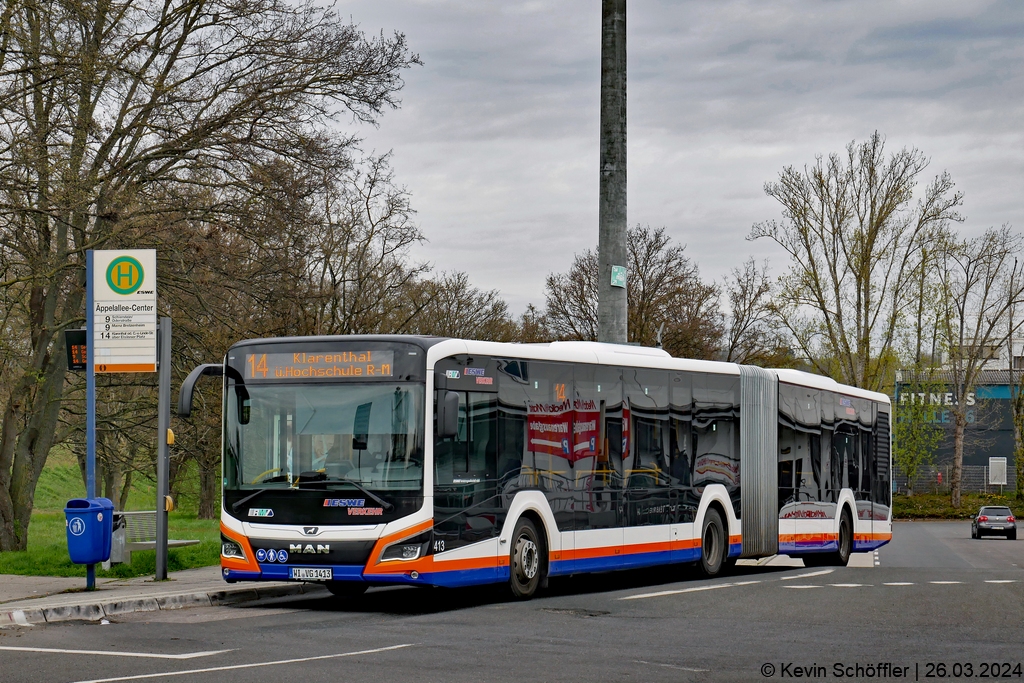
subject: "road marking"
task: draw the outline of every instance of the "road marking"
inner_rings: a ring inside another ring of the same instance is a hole
[[[873,587],[869,584],[847,583],[842,583],[840,584],[829,584],[830,586],[835,587],[845,588],[862,587]]]
[[[732,585],[739,586],[743,586],[747,585],[758,584],[762,582],[759,580],[749,580],[751,581],[734,582],[734,584]]]
[[[627,596],[619,598],[617,600],[632,600],[666,596],[687,593],[711,590],[728,587],[732,587],[739,584],[729,583],[723,583],[676,590],[669,590],[650,593]]]
[[[781,578],[782,581],[804,578],[826,575],[831,573],[835,570],[831,569],[828,569],[794,576],[784,577]]]
[[[287,664],[329,659],[377,653],[411,647],[415,644],[402,644],[391,646],[366,650],[310,657],[235,665],[189,670],[155,673],[81,681],[76,683],[110,683],[118,681],[138,680],[142,679],[185,675],[220,671],[224,671]]]
[[[60,654],[75,654],[142,658],[185,660],[225,653],[233,649],[176,654],[149,653],[114,651],[82,650],[7,646],[0,646],[0,650]]]
[[[914,583],[910,582],[886,582],[888,583],[884,583],[884,585],[889,586],[906,586],[915,585]]]
[[[661,663],[657,663],[640,660],[634,660],[635,663],[650,665],[679,670],[691,672],[709,672],[710,670],[706,669],[692,668],[669,664]]]
[[[1017,581],[1015,580],[986,580],[985,583],[1000,584],[1013,583]]]
[[[963,582],[957,581],[931,581],[928,583],[939,585],[949,585],[960,584]]]
[[[823,587],[819,585],[787,585],[782,588],[793,589],[809,589]]]

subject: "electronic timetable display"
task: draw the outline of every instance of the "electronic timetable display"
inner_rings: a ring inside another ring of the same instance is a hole
[[[245,381],[281,381],[314,379],[386,379],[394,376],[394,350],[360,350],[333,351],[272,353],[245,353],[244,376]]]

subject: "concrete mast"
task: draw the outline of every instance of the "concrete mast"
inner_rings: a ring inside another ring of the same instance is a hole
[[[627,265],[626,140],[626,0],[602,0],[601,101],[600,132],[599,241],[598,308],[598,341],[625,344],[628,338],[625,269]]]

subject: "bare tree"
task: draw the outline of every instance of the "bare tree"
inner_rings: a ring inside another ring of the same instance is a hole
[[[1024,266],[1017,259],[1022,243],[1020,236],[1012,233],[1006,225],[999,230],[990,230],[980,237],[969,240],[945,239],[938,257],[940,291],[938,324],[939,336],[948,357],[948,366],[953,379],[954,459],[951,477],[951,502],[954,507],[960,507],[965,428],[967,423],[968,395],[972,392],[993,348],[1000,348],[1024,324],[1024,320],[1010,320],[1009,312],[1024,301]]]
[[[555,339],[597,340],[598,313],[597,308],[598,282],[598,259],[596,251],[588,250],[576,256],[568,272],[549,274],[546,280],[545,292],[546,306],[544,315],[547,325]]]
[[[400,332],[406,330],[423,306],[411,293],[416,284],[429,270],[428,264],[410,262],[409,247],[424,241],[423,235],[413,223],[408,192],[394,185],[386,156],[372,159],[341,178],[342,182],[325,184],[322,196],[324,223],[321,234],[314,241],[310,261],[313,291],[319,292],[320,298],[308,301],[317,308],[308,315],[310,333],[335,334]]]
[[[0,439],[0,550],[25,549],[36,483],[52,444],[62,401],[65,367],[62,329],[82,321],[85,249],[105,247],[141,215],[163,212],[161,202],[183,186],[231,188],[255,162],[277,157],[302,159],[314,152],[346,156],[354,141],[331,133],[333,114],[344,110],[357,121],[374,122],[387,107],[396,107],[402,69],[417,62],[400,35],[367,38],[357,27],[310,3],[263,0],[255,3],[191,0],[173,4],[141,0],[103,0],[94,4],[74,0],[41,4],[9,3],[3,15],[0,72],[0,255],[3,260],[1,320],[16,318],[18,360],[3,406]]]
[[[471,285],[467,274],[461,272],[441,273],[437,278],[424,281],[420,286],[425,304],[414,320],[410,323],[411,331],[422,334],[457,337],[495,341],[512,341],[516,338],[517,329],[506,304],[497,290],[483,291]]]
[[[629,341],[648,346],[656,345],[660,330],[662,344],[672,355],[696,358],[713,358],[718,348],[722,333],[721,315],[718,309],[719,289],[715,284],[701,281],[698,266],[685,256],[685,246],[672,243],[664,228],[653,229],[639,225],[629,230],[628,296],[629,300]],[[545,321],[556,337],[563,339],[597,340],[597,316],[596,299],[598,270],[596,253],[589,250],[576,257],[569,272],[549,275],[547,280]]]
[[[759,264],[750,257],[741,268],[733,268],[730,276],[725,278],[724,288],[729,305],[723,341],[722,358],[729,362],[758,365],[764,367],[788,367],[794,364],[789,341],[785,334],[780,330],[772,296],[773,288],[768,273],[768,261]]]
[[[783,219],[754,224],[749,239],[768,238],[780,245],[790,256],[790,271],[781,278],[776,298],[780,318],[816,371],[851,385],[881,391],[894,370],[894,347],[913,288],[915,257],[934,234],[950,222],[962,220],[956,209],[963,202],[948,174],[942,173],[924,188],[923,197],[914,204],[914,192],[929,162],[918,149],[904,149],[886,157],[883,138],[876,132],[867,142],[848,144],[845,155],[833,154],[800,171],[793,167],[784,168],[776,182],[766,183],[764,192],[782,205]]]

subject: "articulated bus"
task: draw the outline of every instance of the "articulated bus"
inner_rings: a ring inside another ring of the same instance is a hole
[[[709,577],[726,570],[738,560],[782,554],[802,558],[807,565],[848,563],[851,552],[868,552],[891,540],[890,402],[888,397],[801,372],[674,358],[660,349],[586,342],[514,344],[412,336],[345,336],[249,340],[231,346],[222,364],[198,366],[183,383],[178,414],[189,415],[195,383],[203,375],[223,375],[223,441],[222,572],[226,581],[321,581],[335,595],[357,595],[373,585],[402,584],[450,587],[505,582],[516,597],[530,598],[552,576],[680,563],[697,563]]]

